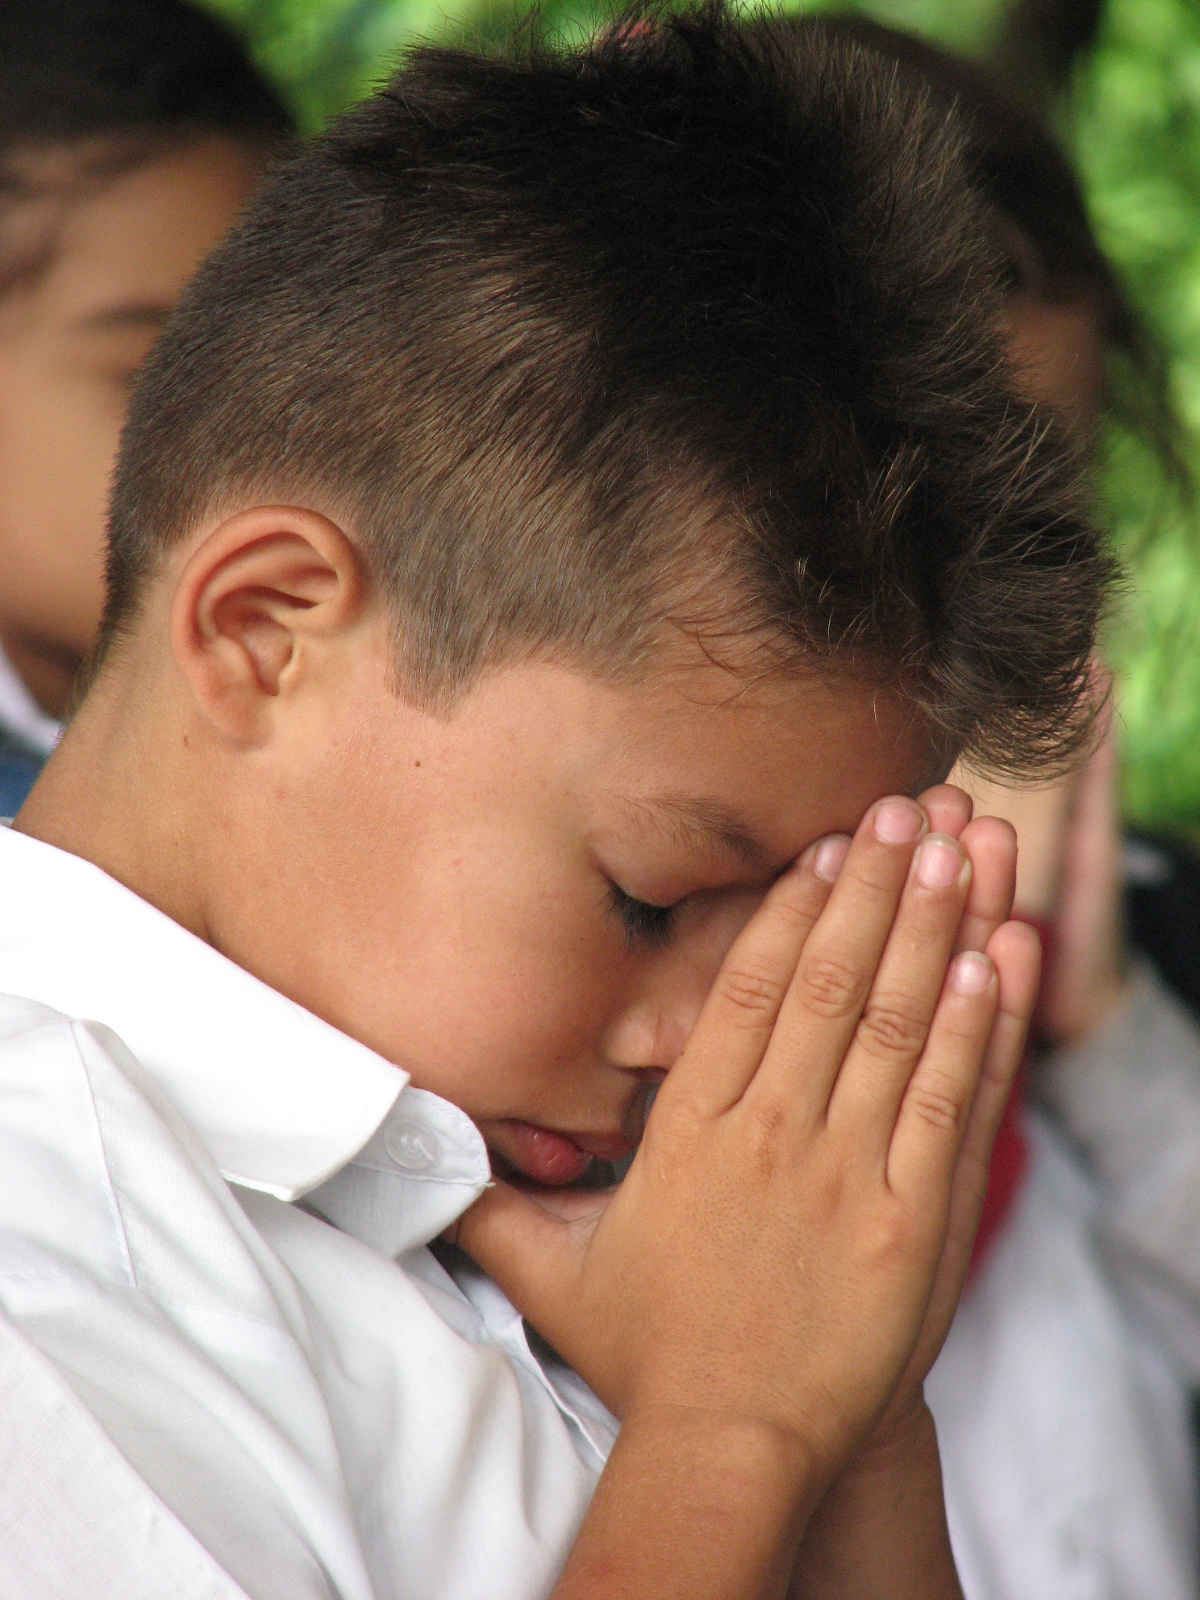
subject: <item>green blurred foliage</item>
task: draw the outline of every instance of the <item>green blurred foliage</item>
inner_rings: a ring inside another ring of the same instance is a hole
[[[1142,316],[1166,353],[1171,396],[1182,423],[1184,453],[1200,479],[1200,7],[1195,0],[1109,0],[1098,47],[1076,75],[1066,127],[1101,244],[1120,271]],[[1108,646],[1121,683],[1127,808],[1139,820],[1196,828],[1200,817],[1200,508],[1181,493],[1138,431],[1113,423],[1104,444],[1102,482],[1106,519],[1129,562],[1135,580]]]
[[[523,16],[536,9],[543,26],[566,39],[581,37],[615,7],[600,0],[203,0],[239,26],[249,39],[259,61],[287,90],[306,130],[316,130],[330,117],[351,104],[387,74],[407,46],[420,40],[489,42],[504,39]],[[931,36],[951,48],[977,53],[991,42],[1000,12],[999,0],[782,0],[783,9],[806,11],[825,9],[855,10]]]
[[[1058,128],[1078,164],[1099,237],[1167,358],[1170,390],[1183,430],[1181,448],[1200,481],[1200,0],[1109,0],[1098,46],[1079,67]],[[1192,504],[1166,467],[1149,429],[1127,419],[1109,423],[1101,449],[1100,512],[1128,563],[1132,582],[1109,632],[1108,651],[1118,673],[1128,812],[1139,822],[1200,828],[1200,504]],[[288,90],[305,127],[313,130],[384,77],[408,44],[420,39],[488,42],[502,38],[529,7],[525,0],[207,0],[246,30],[260,61]],[[789,0],[796,9],[850,8],[919,32],[952,49],[984,57],[996,42],[1004,18],[1003,0]],[[542,24],[570,38],[582,36],[604,10],[592,0],[540,0]]]

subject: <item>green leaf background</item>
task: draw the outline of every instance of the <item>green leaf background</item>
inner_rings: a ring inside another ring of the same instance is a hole
[[[1080,172],[1099,238],[1168,356],[1171,397],[1182,421],[1185,451],[1200,484],[1200,0],[1109,0],[1097,45],[1078,67],[1057,127]],[[1143,431],[1112,421],[1102,442],[1099,480],[1100,512],[1129,565],[1131,584],[1109,631],[1108,653],[1117,670],[1126,806],[1132,820],[1157,827],[1200,830],[1200,505],[1189,505]],[[315,130],[386,75],[408,45],[419,38],[487,41],[502,37],[524,8],[520,0],[206,0],[245,32],[258,59],[288,93],[306,130]],[[996,42],[1004,18],[1000,0],[862,0],[854,9],[923,34],[955,50],[983,57]],[[596,14],[591,0],[541,0],[542,20],[570,37],[583,34]],[[799,0],[798,10],[819,10],[825,0]]]

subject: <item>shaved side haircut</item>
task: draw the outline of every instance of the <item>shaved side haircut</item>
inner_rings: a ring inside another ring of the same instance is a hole
[[[540,651],[617,678],[646,671],[672,626],[775,670],[840,671],[901,688],[940,744],[1008,772],[1064,759],[1087,734],[1087,663],[1112,569],[1079,501],[1077,465],[1064,439],[1010,388],[1000,344],[995,261],[961,161],[958,127],[874,53],[813,28],[802,51],[710,4],[615,27],[575,52],[528,42],[504,56],[418,49],[390,84],[284,167],[205,266],[145,369],[125,431],[112,508],[105,648],[118,648],[163,557],[205,518],[248,501],[305,501],[346,526],[393,618],[397,688],[441,710],[495,665]]]

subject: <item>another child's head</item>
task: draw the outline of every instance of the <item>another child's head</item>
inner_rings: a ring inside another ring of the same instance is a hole
[[[964,159],[970,179],[991,213],[995,244],[1003,262],[1005,341],[1016,371],[1033,397],[1057,411],[1089,442],[1107,398],[1106,351],[1118,351],[1132,369],[1154,412],[1162,410],[1156,355],[1123,288],[1096,240],[1078,179],[1052,134],[1030,113],[1014,103],[982,68],[914,36],[852,14],[789,20],[786,26],[802,51],[814,27],[848,43],[860,43],[894,64],[909,92],[926,92],[937,104],[953,109],[962,129]]]
[[[818,836],[851,826],[879,794],[920,791],[964,748],[1013,769],[1065,754],[1082,732],[1084,675],[1109,569],[1076,508],[1070,455],[1003,385],[990,258],[950,131],[862,53],[821,42],[799,59],[709,11],[611,35],[581,55],[509,62],[429,52],[276,177],[199,275],[141,376],[124,439],[111,517],[106,650],[89,696],[21,824],[91,855],[258,975],[411,1070],[415,1082],[463,1104],[503,1155],[543,1177],[573,1164],[538,1128],[609,1155],[642,1085],[676,1058],[729,940],[776,873]]]
[[[134,375],[199,261],[229,227],[291,124],[281,103],[222,24],[182,0],[6,0],[0,11],[0,643],[45,709],[61,713],[78,663],[92,645],[101,612],[104,508],[118,437]]]

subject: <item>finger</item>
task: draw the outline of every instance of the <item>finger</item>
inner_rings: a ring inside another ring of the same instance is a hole
[[[729,951],[680,1060],[672,1070],[659,1093],[664,1102],[683,1095],[703,1114],[717,1116],[738,1101],[761,1063],[806,940],[827,903],[833,884],[842,870],[851,842],[843,835],[831,835],[812,845],[774,886]]]
[[[1016,832],[1010,823],[997,817],[981,816],[965,827],[960,840],[971,856],[973,868],[971,886],[955,946],[956,951],[971,950],[984,951],[994,931],[1011,916],[1015,888],[1018,842]]]
[[[1028,925],[1007,924],[990,943],[989,952],[998,971],[999,1003],[951,1187],[945,1242],[920,1341],[927,1345],[921,1372],[926,1372],[940,1349],[953,1318],[969,1272],[976,1235],[986,1195],[995,1140],[1023,1052],[1028,1013],[1038,989],[1039,945]]]
[[[966,1277],[988,1185],[990,1166],[997,1133],[1023,1056],[1040,980],[1040,945],[1034,930],[1024,923],[1006,923],[989,941],[988,952],[997,970],[999,993],[997,1010],[952,1185],[945,1269],[947,1289],[956,1301]]]
[[[579,1227],[553,1214],[530,1195],[502,1180],[495,1181],[445,1236],[465,1251],[499,1286],[514,1306],[557,1348],[565,1332],[563,1308],[571,1305],[591,1227],[587,1222]]]
[[[783,1101],[811,1126],[826,1116],[832,1086],[854,1034],[890,932],[918,840],[927,829],[927,819],[916,803],[906,798],[889,798],[873,805],[860,824],[826,908],[805,944],[764,1057],[755,1094]]]
[[[928,1043],[907,1090],[889,1156],[888,1176],[893,1188],[916,1197],[962,1167],[963,1205],[982,1207],[992,1146],[1025,1044],[1039,980],[1040,948],[1035,931],[1021,923],[1007,923],[993,935],[986,953],[964,952],[954,958]]]
[[[918,798],[918,802],[927,814],[931,832],[945,834],[953,838],[959,838],[973,815],[973,802],[969,794],[955,784],[943,783],[925,790]]]
[[[847,1126],[857,1154],[866,1161],[886,1165],[899,1109],[918,1061],[925,1048],[945,984],[946,973],[971,881],[972,861],[959,841],[932,834],[923,839],[914,859],[895,922],[853,1040],[837,1078],[829,1105],[829,1127]]]
[[[946,1227],[952,1182],[976,1095],[998,1005],[999,985],[994,965],[985,953],[962,952],[952,961],[926,1046],[906,1088],[896,1121],[887,1161],[887,1178],[893,1192],[917,1205],[926,1225]]]

